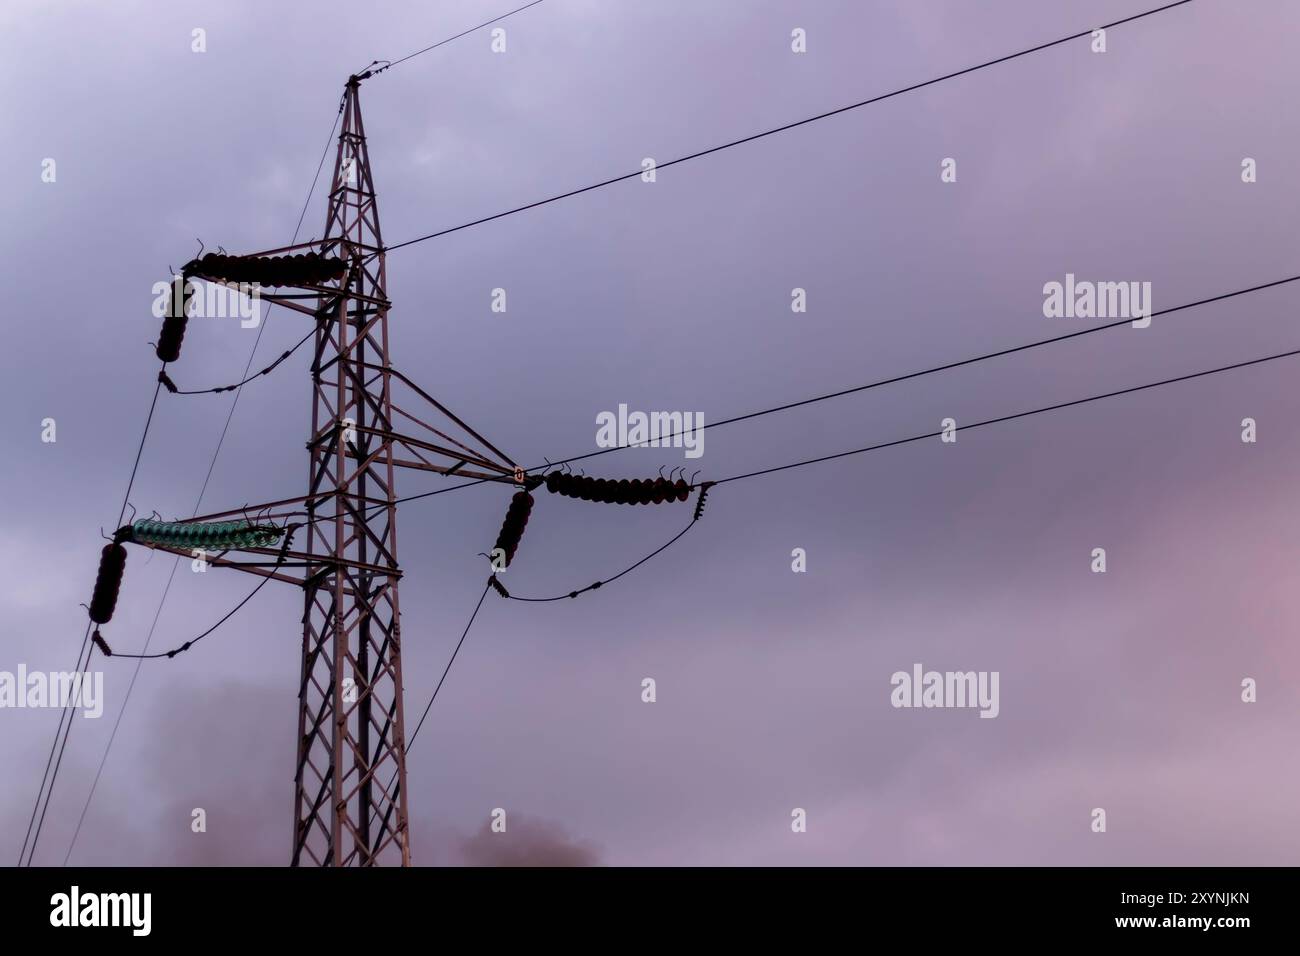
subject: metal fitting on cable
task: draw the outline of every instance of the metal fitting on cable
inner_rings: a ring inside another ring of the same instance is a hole
[[[713,482],[703,482],[699,487],[699,495],[694,512],[693,521],[699,520],[703,513],[709,490],[715,483]]]

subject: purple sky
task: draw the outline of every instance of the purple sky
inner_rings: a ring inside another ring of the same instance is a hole
[[[1082,407],[717,488],[702,523],[670,551],[610,587],[572,602],[533,606],[489,598],[408,760],[415,862],[671,864],[1295,864],[1300,846],[1300,650],[1297,359]],[[519,461],[593,451],[596,414],[618,408],[702,411],[708,421],[1084,327],[1088,320],[1044,318],[1042,284],[1065,277],[1151,281],[1157,310],[1297,273],[1297,6],[1285,0],[1201,1],[1111,32],[1104,56],[1083,40],[623,184],[392,253],[388,266],[394,363]],[[66,670],[79,644],[99,549],[117,511],[156,374],[151,286],[205,243],[241,253],[289,241],[347,75],[377,57],[395,59],[510,8],[510,2],[312,3],[8,1],[0,8],[1,254],[9,339],[0,370],[7,511],[0,539],[1,669]],[[626,3],[550,0],[505,22],[509,52],[495,56],[481,31],[365,82],[361,95],[386,240],[393,243],[900,87],[1147,9],[1155,0]],[[180,659],[145,664],[71,861],[75,863],[287,863],[290,847],[301,595],[269,586],[227,626]],[[969,422],[1295,348],[1297,288],[1287,287],[706,434],[701,478],[718,477]],[[400,507],[406,713],[420,712],[478,596],[509,491],[489,485]],[[507,584],[527,595],[569,590],[621,569],[677,533],[690,508],[607,508],[541,494]],[[244,389],[201,510],[301,494],[307,474],[308,356]],[[162,396],[131,501],[143,512],[190,513],[232,398]],[[76,721],[36,862],[61,863],[135,665],[96,658],[107,674],[105,718]],[[0,709],[0,860],[15,860],[58,714]],[[999,671],[1001,714],[891,708],[889,676],[918,662],[937,670]],[[203,631],[250,590],[247,576],[180,568],[153,641],[164,649]],[[185,388],[224,384],[240,376],[256,333],[218,319],[193,321],[173,377]],[[142,647],[173,560],[133,548],[109,640],[122,651]],[[588,474],[634,478],[683,461],[680,451],[643,449],[595,459]],[[261,366],[304,335],[301,318],[273,310],[258,352]],[[438,477],[406,472],[400,494],[438,488]],[[511,814],[506,836],[482,832],[494,806]],[[303,238],[321,234],[325,199],[315,196]],[[492,288],[508,290],[508,314],[489,311]],[[1089,572],[1094,547],[1108,549],[1108,573]],[[189,832],[193,807],[207,809],[208,833]],[[789,310],[793,287],[808,289],[808,313]],[[1259,182],[1241,183],[1242,158],[1257,159]],[[791,833],[793,807],[808,810],[808,833]],[[1258,443],[1239,441],[1245,416],[1258,420]],[[1258,703],[1240,702],[1242,678],[1258,681]],[[952,156],[959,181],[940,183],[939,161]],[[792,28],[807,30],[808,53],[790,52]],[[207,30],[207,53],[190,53],[192,28]],[[1092,808],[1107,809],[1107,833],[1090,832]],[[642,678],[657,680],[658,702],[641,703]],[[791,573],[794,547],[808,552],[808,573]],[[45,417],[57,419],[57,443],[40,442]],[[57,183],[40,181],[44,158],[57,160]]]

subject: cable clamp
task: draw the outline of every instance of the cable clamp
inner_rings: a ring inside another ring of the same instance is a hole
[[[707,481],[699,484],[699,494],[692,521],[698,521],[703,513],[709,490],[716,482]]]

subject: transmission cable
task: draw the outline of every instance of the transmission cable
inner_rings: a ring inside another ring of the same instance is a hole
[[[491,579],[489,579],[452,653],[436,686],[427,703],[414,731],[404,742],[404,753],[409,750],[423,725],[438,694],[482,606],[491,585]],[[387,829],[393,808],[397,804],[401,791],[400,784],[394,790],[394,784],[397,780],[397,772],[395,771],[386,789],[392,792],[393,796],[378,829],[380,833]]]
[[[994,424],[1006,422],[1031,416],[1186,381],[1300,355],[1298,349],[1136,386],[990,419],[958,427],[959,432]],[[945,430],[936,431],[847,451],[726,477],[713,481],[714,486],[855,455],[941,436]]]
[[[686,429],[653,439],[660,442],[694,431],[702,431],[710,427],[715,428],[877,388],[1053,344],[1130,324],[1134,320],[1127,318],[1111,322],[925,369],[745,414],[699,426],[695,430]],[[1300,275],[1290,277],[1152,312],[1148,318],[1154,318],[1298,281]],[[549,463],[553,465],[569,464],[632,447],[646,447],[648,441],[614,446]]]
[[[740,415],[699,426],[699,430],[715,428],[767,415],[942,372],[1130,324],[1131,318],[1116,321],[935,366]],[[1300,281],[1300,274],[1152,312],[1151,319]],[[392,504],[412,501],[482,484],[507,482],[512,480],[504,477],[475,479],[446,487],[397,498]],[[618,445],[528,468],[526,472],[531,473],[542,468],[563,465],[634,447],[646,447],[644,443]],[[684,429],[665,437],[671,438],[685,433]],[[388,506],[379,504],[375,509]]]
[[[696,515],[686,526],[667,542],[635,563],[609,578],[597,581],[581,589],[544,598],[522,597],[508,592],[500,582],[495,574],[489,580],[489,586],[494,588],[503,598],[530,603],[547,603],[575,598],[582,594],[596,590],[617,580],[669,548],[694,527],[700,516],[700,510],[697,509]]]
[[[230,385],[201,389],[186,390],[178,388],[172,380],[166,374],[164,370],[159,372],[159,381],[173,394],[187,395],[216,394],[237,390],[258,377],[268,375],[276,368],[295,353],[310,339],[316,334],[316,329],[312,328],[301,340],[290,349],[285,351],[269,365],[258,372],[248,375],[239,381]],[[251,367],[251,356],[249,364]]]
[[[1094,29],[1107,30],[1186,5],[1193,0],[1178,0],[1172,3],[1121,19],[1097,28],[1092,28],[953,72],[738,139],[692,153],[655,165],[655,169],[659,170],[702,157],[877,103],[1082,38],[1092,36]],[[455,226],[384,247],[387,252],[453,233],[641,176],[646,170],[639,169],[634,171]]]
[[[138,660],[97,770],[64,859],[66,866],[74,849],[86,816],[114,743],[142,667],[142,661]],[[194,507],[194,513],[197,514],[215,468],[242,392],[242,382],[235,387],[235,393]],[[342,101],[320,158],[317,169],[296,225],[290,246],[296,242],[317,184],[342,114]],[[178,555],[175,560],[145,641],[144,649],[146,653],[151,642],[181,559]],[[243,373],[246,381],[267,323],[263,317]],[[158,389],[163,384],[160,376]],[[87,640],[91,633],[88,625]],[[274,307],[273,302],[267,312]]]
[[[391,69],[409,60],[475,32],[485,27],[501,21],[541,3],[544,0],[531,0],[533,1],[492,19],[483,22],[462,32],[444,39],[422,49],[390,62],[371,73],[375,75]]]
[[[64,705],[38,793],[20,853],[18,866],[23,866],[23,855],[27,856],[27,866],[31,865],[61,765],[76,709],[80,704],[82,687],[79,683],[76,696]],[[119,527],[124,518],[154,415],[162,386],[160,381],[155,388],[117,520]],[[73,673],[79,673],[88,665],[93,652],[90,643],[92,622],[88,622]],[[43,795],[45,800],[37,822],[37,808],[41,806]],[[57,761],[53,757],[57,748]]]

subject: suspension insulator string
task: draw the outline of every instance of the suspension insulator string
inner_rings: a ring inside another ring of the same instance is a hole
[[[190,276],[189,271],[183,271],[179,279],[173,282],[169,293],[168,308],[155,349],[156,356],[165,364],[174,362],[179,358],[188,320],[189,306],[195,291],[189,280]],[[180,297],[177,296],[177,286],[180,286]]]
[[[88,615],[95,624],[105,624],[111,621],[120,592],[127,556],[125,547],[116,540],[103,547]]]
[[[326,256],[314,252],[283,256],[237,256],[209,253],[190,262],[187,267],[192,273],[215,281],[255,283],[266,286],[292,286],[315,285],[342,278],[346,271],[346,264],[342,258]]]
[[[120,540],[145,545],[158,545],[209,550],[230,550],[270,546],[278,540],[285,530],[273,525],[258,525],[246,520],[226,522],[163,522],[144,519],[118,530],[117,536]]]
[[[638,504],[658,504],[675,501],[684,503],[689,497],[692,489],[690,484],[681,478],[671,481],[662,477],[644,480],[608,480],[553,471],[546,475],[544,482],[548,491],[568,497],[604,503],[633,505]]]
[[[504,567],[508,567],[513,560],[529,518],[534,501],[533,497],[525,490],[520,490],[514,494],[493,550],[494,558],[498,553],[504,557]]]

